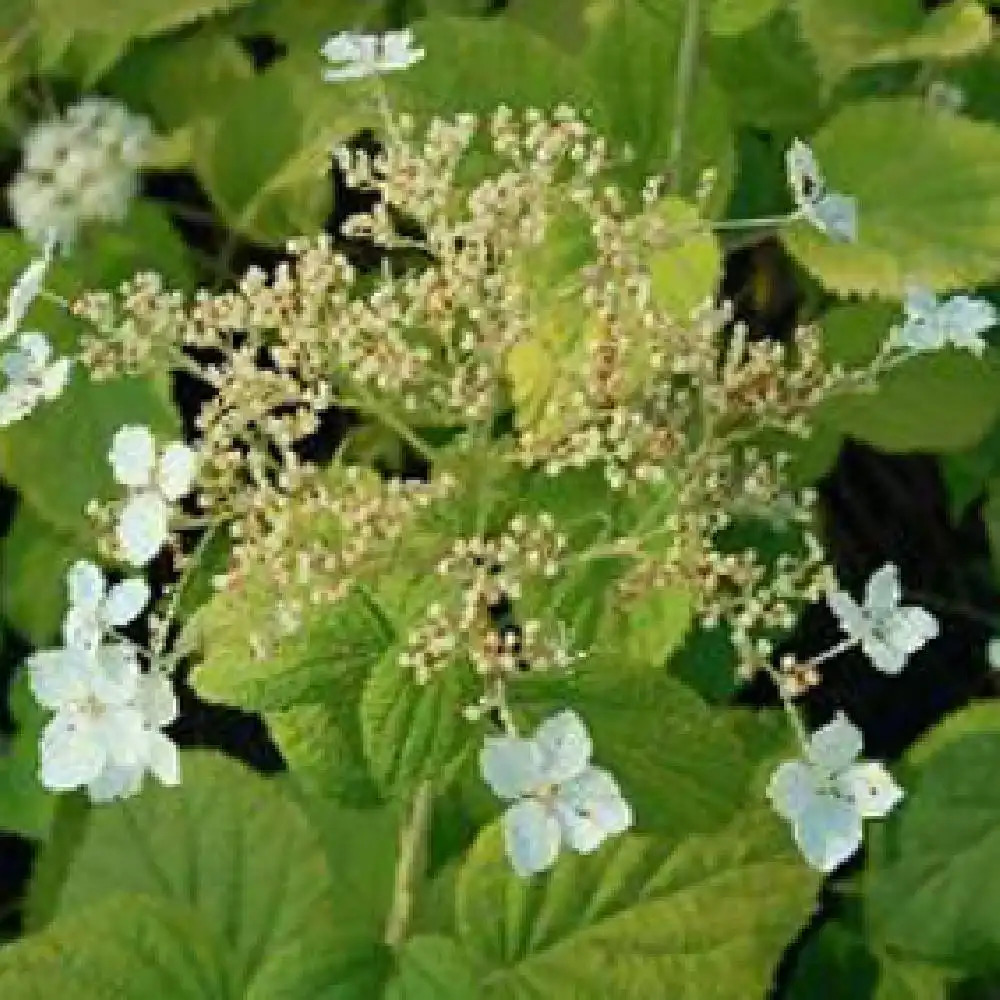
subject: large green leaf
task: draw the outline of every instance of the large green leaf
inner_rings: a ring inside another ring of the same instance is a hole
[[[634,998],[638,1000],[764,1000],[781,953],[812,912],[818,879],[785,846],[772,816],[755,811],[716,837],[693,839],[670,853],[657,842],[630,834],[616,839],[591,856],[565,855],[548,875],[529,880],[514,875],[504,857],[500,828],[489,828],[475,845],[459,878],[457,893],[458,936],[465,946],[488,969],[480,995],[486,1000]]]
[[[818,64],[828,84],[834,82],[856,67],[874,63],[910,59],[945,60],[969,54],[985,47],[990,39],[989,17],[983,6],[973,0],[960,0],[926,15],[920,0],[843,0],[835,5],[819,0],[793,0],[805,36],[813,47]]]
[[[182,757],[183,782],[180,788],[148,787],[140,797],[96,810],[75,856],[60,896],[55,927],[65,915],[78,913],[106,895],[119,892],[148,897],[185,910],[228,973],[229,990],[221,995],[258,1000],[311,996],[334,977],[334,970],[345,954],[372,938],[371,921],[359,918],[377,906],[366,893],[379,890],[379,882],[358,883],[350,866],[330,868],[314,829],[276,781],[254,776],[240,765],[220,757],[190,753]],[[367,848],[377,853],[383,849],[375,836]],[[336,838],[336,828],[325,834]]]
[[[48,714],[38,704],[31,692],[26,671],[20,670],[14,676],[8,689],[9,709],[16,727],[13,736],[0,739],[3,748],[0,754],[0,829],[34,839],[46,839],[51,827],[56,798],[44,789],[39,778],[39,738]]]
[[[0,991],[6,1000],[46,1000],[56,995],[64,1000],[229,1000],[244,996],[230,980],[226,956],[196,917],[183,907],[165,900],[118,893],[54,924],[44,932],[0,949]]]
[[[720,35],[738,35],[756,26],[767,18],[782,4],[783,0],[712,0],[708,7],[708,28],[712,33]]]
[[[812,144],[830,187],[857,198],[859,205],[859,243],[835,244],[803,222],[786,232],[785,241],[790,250],[833,291],[901,295],[907,280],[942,289],[983,282],[1000,272],[1000,129],[990,124],[930,112],[922,100],[903,98],[867,101],[846,106],[813,137]]]
[[[475,728],[462,716],[462,709],[476,700],[472,667],[463,659],[456,659],[423,684],[417,684],[412,667],[400,665],[398,648],[391,648],[373,670],[365,686],[360,705],[361,728],[365,753],[377,783],[388,795],[404,792],[422,780],[446,781],[477,735]]]
[[[596,89],[593,123],[596,131],[607,136],[617,157],[621,145],[630,147],[635,157],[621,171],[622,177],[639,188],[648,175],[666,172],[672,150],[675,121],[675,61],[680,48],[683,27],[682,4],[664,3],[660,16],[651,15],[631,4],[618,4],[602,22],[587,47],[585,60]],[[689,105],[686,109],[682,163],[675,191],[690,196],[696,191],[703,171],[710,168],[717,173],[709,205],[716,210],[723,208],[733,175],[733,142],[725,99],[703,65],[699,67],[693,80]]]
[[[478,995],[478,979],[476,967],[456,941],[447,937],[434,935],[418,935],[408,940],[400,951],[398,970],[386,989],[385,1000],[470,1000]]]
[[[594,741],[594,763],[611,770],[634,809],[637,829],[654,831],[676,839],[693,831],[715,828],[728,821],[745,802],[751,773],[740,742],[725,717],[710,708],[690,689],[662,669],[633,665],[611,654],[590,657],[567,676],[525,678],[510,685],[510,702],[533,724],[563,708],[571,707],[583,717]]]
[[[48,53],[50,61],[60,60],[63,67],[87,85],[92,84],[117,61],[133,40],[153,37],[245,3],[251,0],[131,0],[126,4],[117,5],[112,12],[99,0],[81,0],[71,3],[60,0],[34,0],[43,38],[42,47]]]
[[[958,963],[968,967],[996,968],[1000,958],[1000,925],[995,917],[1000,907],[1000,793],[995,778],[1000,762],[1000,711],[994,704],[962,712],[915,748],[902,775],[908,798],[870,842],[870,871],[864,885],[868,929],[876,939],[900,953],[933,962]]]
[[[1000,411],[1000,368],[990,356],[980,360],[966,352],[951,349],[909,358],[881,378],[876,393],[853,393],[833,398],[819,407],[813,418],[817,428],[851,436],[887,451],[924,451],[949,452],[972,447],[991,429]],[[828,364],[841,364],[847,369],[863,367],[873,360],[888,337],[893,326],[902,323],[901,309],[890,303],[872,301],[835,307],[823,317],[824,356]]]

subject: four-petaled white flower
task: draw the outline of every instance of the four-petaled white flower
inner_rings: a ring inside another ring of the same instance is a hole
[[[860,606],[844,591],[833,591],[827,595],[827,602],[843,629],[854,641],[859,642],[864,652],[879,671],[895,676],[902,671],[909,656],[938,634],[938,624],[934,616],[921,607],[900,605],[901,595],[898,568],[892,564],[886,564],[873,574],[866,585],[864,605]]]
[[[531,739],[511,736],[488,737],[479,757],[483,777],[498,797],[512,802],[503,819],[506,850],[515,871],[522,877],[548,869],[553,864],[563,843],[582,854],[594,851],[609,837],[622,833],[633,824],[632,811],[611,774],[589,764],[593,745],[583,722],[575,712],[566,709],[541,724]]]
[[[129,489],[130,494],[120,514],[117,526],[117,537],[124,556],[133,565],[143,567],[160,551],[168,536],[170,505],[191,491],[194,481],[196,457],[193,450],[181,442],[167,444],[157,459],[155,438],[147,427],[126,425],[117,431],[112,441],[109,457],[116,481]]]
[[[809,865],[822,872],[830,872],[853,855],[862,843],[862,819],[885,817],[903,797],[903,791],[880,763],[857,760],[863,748],[863,736],[841,711],[830,723],[813,733],[805,750],[805,760],[782,763],[773,773],[767,789],[767,795],[778,814],[791,823],[795,841]]]
[[[109,587],[100,568],[87,560],[79,560],[71,566],[67,574],[69,606],[63,625],[64,642],[68,646],[91,648],[97,647],[109,632],[126,626],[137,618],[149,602],[150,592],[147,583],[139,578],[126,579]]]
[[[176,748],[159,729],[177,714],[168,682],[160,675],[141,675],[134,650],[124,643],[92,646],[73,646],[36,652],[26,662],[32,689],[38,702],[56,713],[42,731],[40,753],[40,774],[43,786],[61,792],[85,786],[95,800],[111,797],[108,788],[125,789],[122,775],[129,775],[128,789],[135,790],[147,768],[165,783],[176,784],[180,777]]]
[[[21,333],[17,339],[17,348],[0,356],[0,369],[6,378],[6,384],[0,393],[0,427],[6,426],[22,419],[32,412],[41,401],[58,398],[68,382],[72,361],[66,357],[52,361],[52,347],[47,338],[39,332]]]
[[[421,60],[425,54],[425,49],[412,47],[413,35],[409,29],[381,34],[361,34],[353,32],[343,32],[328,39],[321,49],[321,53],[333,66],[324,70],[323,77],[326,82],[335,82],[365,78],[380,73],[402,70]]]
[[[904,302],[905,322],[894,332],[894,342],[899,346],[917,352],[938,350],[949,344],[969,350],[979,358],[988,346],[981,334],[1000,323],[1000,314],[994,305],[985,299],[959,295],[940,300],[928,289],[914,285],[907,285]]]
[[[786,169],[788,180],[799,215],[807,220],[817,229],[837,242],[854,242],[857,238],[857,199],[828,189],[814,154],[809,146],[796,138],[786,152]]]
[[[51,261],[55,245],[53,240],[48,240],[45,245],[42,257],[33,259],[17,279],[8,292],[4,319],[0,326],[0,342],[14,335],[19,329],[29,309],[43,287],[44,279]]]

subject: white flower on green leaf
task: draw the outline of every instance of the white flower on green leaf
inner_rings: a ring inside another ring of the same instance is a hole
[[[994,305],[985,299],[958,295],[940,301],[929,289],[910,284],[906,290],[904,303],[905,321],[894,333],[894,343],[900,347],[919,352],[939,350],[949,343],[960,349],[967,349],[978,357],[982,355],[988,345],[982,334],[1000,322],[1000,315]]]
[[[852,856],[862,844],[863,818],[884,818],[903,798],[903,791],[881,764],[858,760],[863,748],[863,734],[840,712],[830,723],[813,733],[805,750],[805,760],[783,762],[773,773],[767,789],[767,795],[777,813],[791,824],[795,841],[809,865],[822,872],[830,872]]]
[[[109,632],[127,626],[139,616],[149,602],[150,592],[147,583],[139,578],[126,579],[109,587],[101,569],[89,561],[79,560],[71,566],[67,574],[67,583],[69,594],[69,607],[63,625],[64,642],[68,646],[92,648],[98,645]]]
[[[910,655],[918,650],[928,641],[938,635],[938,624],[934,616],[921,607],[900,605],[901,593],[898,568],[892,564],[886,564],[873,574],[866,585],[864,604],[859,606],[845,591],[833,591],[827,595],[827,602],[845,632],[858,643],[877,669],[885,674],[896,675],[903,670]]]
[[[323,79],[327,82],[336,82],[366,78],[377,74],[405,69],[421,60],[425,54],[424,48],[413,49],[413,35],[409,29],[381,34],[361,34],[353,32],[343,32],[329,38],[322,47],[321,54],[333,65],[323,71]]]
[[[605,770],[589,765],[593,745],[582,719],[572,710],[564,710],[541,724],[530,739],[511,736],[488,737],[479,757],[484,779],[499,798],[512,802],[503,817],[506,852],[517,875],[525,876],[546,870],[555,862],[562,844],[582,854],[596,850],[607,838],[622,833],[633,824],[632,811],[614,778]]]
[[[129,489],[130,494],[120,513],[117,528],[117,536],[123,555],[133,565],[143,567],[156,556],[168,538],[169,530],[170,505],[189,493],[193,487],[197,457],[193,450],[181,442],[170,443],[157,455],[155,439],[148,427],[128,425],[120,428],[113,438],[109,458],[116,481]]]
[[[796,138],[785,154],[787,177],[799,215],[832,239],[839,242],[855,242],[857,238],[857,199],[834,191],[829,191],[814,154],[809,146]]]
[[[39,332],[21,333],[17,340],[17,349],[0,355],[0,369],[5,377],[6,383],[0,392],[0,427],[7,426],[26,417],[43,401],[51,401],[59,396],[68,382],[72,361],[67,358],[52,360],[52,347],[47,338]]]

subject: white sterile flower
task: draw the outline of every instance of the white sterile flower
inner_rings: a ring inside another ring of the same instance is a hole
[[[155,438],[147,427],[126,425],[118,430],[112,441],[109,457],[116,481],[129,489],[130,494],[120,513],[117,528],[118,541],[127,561],[136,566],[144,566],[159,552],[168,537],[170,505],[191,491],[194,481],[196,458],[194,451],[180,441],[168,444],[157,458]]]
[[[131,705],[140,713],[143,725],[143,743],[139,762],[128,765],[109,763],[96,779],[88,784],[87,789],[92,801],[101,802],[128,797],[139,791],[146,772],[152,773],[162,784],[174,786],[180,783],[180,763],[178,747],[162,732],[178,715],[178,702],[168,678],[157,671],[139,675],[136,694]]]
[[[986,659],[988,667],[992,670],[996,671],[1000,671],[1000,636],[994,636],[988,642],[986,648]]]
[[[62,626],[65,645],[89,648],[97,647],[108,632],[126,626],[137,618],[149,602],[150,592],[147,583],[139,578],[126,579],[109,587],[100,568],[88,561],[79,560],[70,567],[67,574],[67,583],[69,594],[69,608]]]
[[[845,591],[833,591],[827,594],[827,602],[845,632],[856,641],[878,670],[886,674],[897,675],[902,671],[909,656],[938,634],[938,623],[934,616],[919,606],[900,605],[901,593],[898,568],[892,564],[886,564],[874,573],[866,584],[864,603],[861,607]]]
[[[95,780],[109,766],[135,767],[144,760],[147,743],[143,715],[134,702],[138,691],[139,666],[134,651],[123,643],[92,647],[69,647],[36,652],[26,662],[34,695],[43,706],[56,712],[41,735],[41,780],[46,787],[59,791],[85,786]]]
[[[50,241],[45,244],[43,256],[31,261],[8,292],[4,319],[0,327],[0,342],[12,336],[18,331],[29,309],[43,287],[45,275],[50,264],[54,247],[54,243]]]
[[[15,222],[28,238],[40,243],[53,239],[62,246],[71,245],[81,224],[90,220],[122,221],[138,185],[136,172],[150,143],[151,130],[147,120],[104,98],[85,98],[60,117],[36,125],[25,138],[22,170],[9,185],[8,196]]]
[[[0,355],[0,369],[5,377],[6,383],[0,391],[0,427],[4,427],[22,419],[32,412],[40,402],[52,400],[59,396],[67,384],[72,363],[71,359],[63,358],[52,360],[52,347],[47,338],[39,333],[30,332],[19,335],[16,349]]]
[[[572,710],[564,710],[541,724],[531,739],[510,736],[488,737],[479,757],[483,777],[498,797],[512,802],[503,819],[506,850],[514,869],[521,877],[542,871],[553,865],[562,844],[584,854],[594,851],[609,837],[622,833],[633,824],[632,811],[611,774],[589,764],[592,744],[582,719]]]
[[[894,341],[897,345],[917,352],[939,350],[949,343],[958,348],[968,349],[979,358],[988,346],[981,334],[1000,322],[1000,314],[994,305],[985,299],[956,295],[942,301],[926,288],[914,285],[907,285],[904,302],[905,320],[903,325],[894,332]]]
[[[830,872],[853,855],[862,843],[862,819],[885,817],[903,797],[903,791],[881,764],[857,760],[863,748],[863,734],[840,711],[831,722],[813,733],[805,750],[805,760],[782,763],[773,773],[767,789],[767,795],[777,813],[791,823],[795,841],[809,865],[822,872]]]
[[[333,66],[324,70],[323,77],[326,82],[335,82],[365,78],[380,73],[395,71],[407,68],[423,58],[426,50],[412,48],[413,36],[409,28],[401,31],[391,31],[380,35],[343,32],[328,39],[321,49],[321,53]]]
[[[857,238],[857,199],[828,189],[811,147],[795,138],[785,155],[787,178],[799,215],[807,220],[817,229],[838,242],[854,242]]]

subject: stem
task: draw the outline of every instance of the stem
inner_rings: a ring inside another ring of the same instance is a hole
[[[853,637],[847,637],[839,643],[822,653],[812,658],[808,661],[814,668],[829,660],[857,644],[859,640]]]
[[[429,822],[431,799],[431,783],[426,779],[416,788],[408,820],[400,833],[399,855],[396,868],[393,895],[384,937],[385,944],[394,950],[404,942],[414,898],[415,867],[420,859]]]
[[[687,0],[683,34],[679,50],[677,72],[675,83],[675,105],[667,172],[674,190],[679,187],[686,125],[688,112],[694,84],[694,77],[697,64],[698,44],[700,29],[700,0]]]
[[[381,406],[366,393],[355,399],[344,397],[340,401],[342,405],[355,408],[367,413],[398,434],[404,440],[419,454],[429,462],[434,462],[438,456],[430,444],[418,435],[405,423],[388,410]]]

